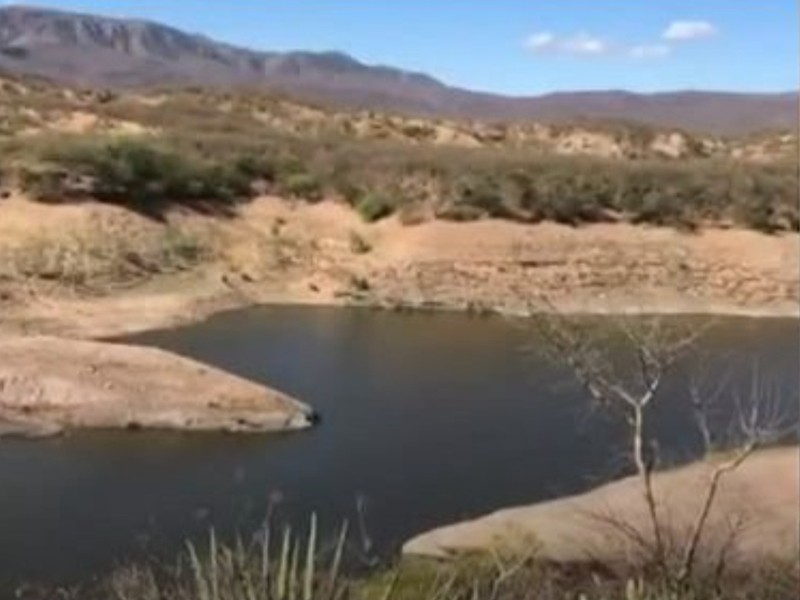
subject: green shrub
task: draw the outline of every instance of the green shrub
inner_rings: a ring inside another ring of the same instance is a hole
[[[298,128],[290,107],[258,95],[222,94],[207,90],[169,90],[156,106],[120,96],[104,103],[90,96],[91,108],[103,119],[134,122],[161,133],[124,139],[111,136],[37,134],[3,138],[0,154],[27,191],[38,198],[54,201],[90,196],[153,213],[175,204],[189,204],[199,208],[228,210],[239,200],[270,190],[314,202],[330,191],[343,198],[371,222],[410,206],[423,207],[417,213],[461,220],[491,217],[523,221],[551,220],[576,225],[613,218],[638,223],[689,228],[706,223],[728,223],[769,232],[799,230],[797,161],[758,163],[703,157],[699,148],[693,160],[661,160],[635,151],[626,159],[551,155],[535,147],[514,146],[473,148],[361,138],[350,121],[310,123]],[[41,87],[26,95],[26,105],[41,114],[74,109],[64,97]],[[615,138],[637,146],[651,143],[655,130],[614,122],[607,129]],[[426,122],[400,124],[410,138],[426,139],[432,128]],[[9,118],[20,122],[9,130],[33,126],[13,111]],[[275,120],[258,118],[259,111]]]
[[[497,179],[486,175],[472,175],[460,178],[456,181],[453,202],[457,204],[468,205],[479,209],[487,215],[496,216],[505,199],[501,192],[501,187]]]
[[[54,167],[40,172],[30,171],[23,184],[40,196],[72,196],[75,179],[83,181],[86,193],[101,201],[127,205],[146,212],[157,211],[171,203],[204,202],[228,205],[250,193],[250,180],[248,174],[233,166],[215,163],[180,153],[153,140],[130,138],[89,140],[76,138],[68,139],[46,151],[44,159]],[[67,177],[60,172],[68,172],[71,176]]]
[[[739,208],[739,217],[743,223],[752,229],[766,233],[773,233],[777,231],[778,227],[774,216],[772,207],[766,204],[757,202],[744,202]]]
[[[372,223],[380,220],[391,215],[394,211],[394,207],[385,197],[378,193],[374,192],[368,192],[358,201],[355,207],[357,211],[365,222]]]
[[[275,180],[276,174],[275,164],[266,156],[254,154],[243,154],[234,161],[233,169],[249,181],[259,179],[271,182]]]
[[[305,172],[295,172],[287,175],[280,181],[280,191],[294,198],[298,198],[315,201],[321,199],[323,189],[321,183],[317,177],[312,174]]]
[[[44,202],[57,202],[66,199],[70,194],[66,181],[67,174],[62,170],[53,168],[23,168],[19,174],[19,184],[22,190],[28,194],[33,199]]]

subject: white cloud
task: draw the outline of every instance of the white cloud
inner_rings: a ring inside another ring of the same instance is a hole
[[[669,45],[663,44],[643,44],[641,45],[636,45],[629,48],[628,53],[630,57],[639,60],[664,58],[672,54],[672,49]]]
[[[596,56],[607,54],[611,51],[611,47],[609,43],[602,39],[591,36],[587,34],[581,34],[562,41],[562,47],[564,51],[571,54]]]
[[[525,46],[530,50],[536,53],[542,54],[546,53],[562,55],[590,57],[608,55],[612,50],[612,45],[604,39],[584,33],[580,33],[569,37],[560,37],[550,32],[537,32],[528,37],[525,42]]]
[[[715,36],[718,32],[717,28],[711,23],[706,21],[672,21],[662,34],[662,39],[673,41],[685,41],[710,38]]]
[[[634,60],[651,60],[667,58],[672,55],[678,43],[687,41],[705,39],[716,36],[719,32],[716,26],[708,21],[696,20],[676,20],[669,23],[662,33],[660,39],[642,40],[637,43],[611,40],[605,37],[582,32],[569,35],[563,35],[548,31],[535,32],[524,41],[524,46],[530,51],[538,55],[565,56],[588,58],[610,57],[615,58],[626,58]]]
[[[556,38],[555,35],[549,32],[539,32],[529,36],[525,42],[526,47],[534,51],[542,51],[552,49],[556,42]]]

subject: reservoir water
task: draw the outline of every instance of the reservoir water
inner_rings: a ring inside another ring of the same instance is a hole
[[[247,436],[134,432],[81,433],[46,441],[0,440],[0,584],[6,589],[23,581],[75,581],[136,558],[172,556],[188,537],[204,535],[213,525],[221,535],[250,534],[258,527],[270,505],[285,519],[303,522],[313,510],[319,514],[324,528],[331,532],[345,518],[355,525],[358,544],[378,553],[392,552],[407,538],[426,529],[500,508],[578,492],[625,472],[622,431],[616,422],[588,409],[585,395],[566,373],[536,355],[537,339],[529,329],[500,318],[480,318],[457,314],[404,314],[345,309],[272,307],[225,314],[186,328],[142,334],[125,341],[162,347],[207,362],[295,395],[321,412],[322,422],[316,429],[294,434]],[[716,358],[708,365],[714,376],[729,378],[732,388],[746,389],[755,370],[779,389],[787,408],[798,407],[799,321],[722,318],[701,345]],[[687,459],[697,451],[698,438],[682,407],[687,395],[680,369],[666,385],[656,430],[664,462]]]

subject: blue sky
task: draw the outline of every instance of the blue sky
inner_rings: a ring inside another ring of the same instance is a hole
[[[49,0],[37,4],[65,9],[151,19],[233,43],[266,50],[342,50],[368,63],[380,63],[426,72],[452,84],[475,89],[522,95],[558,90],[625,89],[640,91],[703,89],[747,91],[784,91],[798,88],[798,21],[796,0],[62,0]]]

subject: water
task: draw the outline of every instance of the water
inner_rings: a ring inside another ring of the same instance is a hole
[[[137,336],[132,341],[170,349],[282,389],[312,404],[324,417],[321,426],[309,432],[267,436],[188,435],[159,433],[85,433],[43,442],[0,441],[0,585],[24,581],[75,581],[130,559],[176,552],[186,537],[202,535],[212,524],[224,534],[254,531],[268,506],[277,502],[282,516],[299,520],[316,510],[330,532],[346,517],[382,552],[392,551],[409,536],[435,526],[500,508],[579,491],[624,472],[620,430],[613,421],[586,412],[583,393],[558,369],[519,349],[532,341],[530,332],[497,318],[483,319],[454,314],[414,315],[341,309],[271,308],[226,314],[192,327]],[[703,345],[718,356],[733,356],[733,383],[744,386],[756,357],[762,373],[780,382],[788,405],[797,406],[798,320],[723,319]],[[683,459],[696,450],[697,438],[680,408],[679,379],[670,381],[657,429],[666,459]]]

